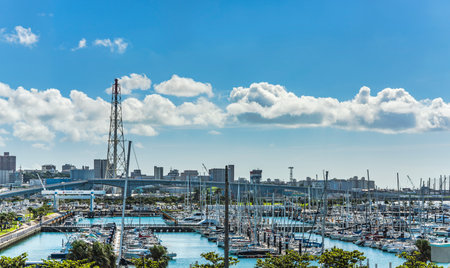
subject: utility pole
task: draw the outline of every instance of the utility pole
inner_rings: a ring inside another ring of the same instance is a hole
[[[228,166],[225,166],[225,214],[224,225],[225,229],[224,246],[225,247],[224,252],[224,266],[225,268],[229,268],[229,189]]]

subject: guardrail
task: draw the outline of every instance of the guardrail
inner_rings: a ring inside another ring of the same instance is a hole
[[[17,231],[15,231],[0,238],[0,244],[2,244],[8,241],[22,237],[22,238],[26,237],[29,233],[34,233],[40,230],[41,226],[46,225],[47,225],[52,222],[54,222],[65,216],[69,214],[70,213],[63,213],[65,214],[59,216],[55,218],[49,219],[45,221],[41,221],[41,222],[33,226]]]

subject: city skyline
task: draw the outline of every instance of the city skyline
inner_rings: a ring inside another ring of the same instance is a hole
[[[446,90],[450,83],[448,57],[450,20],[443,11],[448,3],[392,3],[388,1],[366,4],[355,1],[348,8],[328,0],[322,3],[296,3],[216,2],[176,3],[177,9],[166,3],[139,3],[103,2],[61,3],[46,1],[40,3],[6,2],[0,17],[0,93],[0,151],[8,151],[17,157],[17,167],[33,169],[49,163],[59,166],[67,163],[93,166],[93,159],[106,159],[110,90],[114,78],[119,78],[123,92],[125,138],[134,141],[138,166],[132,154],[131,170],[139,168],[150,175],[154,167],[202,170],[202,162],[209,168],[220,168],[227,164],[235,164],[236,177],[248,177],[249,170],[261,168],[264,178],[288,180],[290,166],[294,167],[294,178],[303,179],[329,170],[331,178],[363,177],[368,168],[378,186],[395,188],[395,173],[400,172],[402,186],[409,187],[408,174],[418,186],[419,178],[433,178],[450,174],[448,169],[450,141],[450,91]],[[119,17],[110,16],[119,10]]]

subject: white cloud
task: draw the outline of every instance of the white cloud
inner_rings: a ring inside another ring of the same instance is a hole
[[[221,132],[214,130],[212,130],[208,132],[210,135],[221,135]]]
[[[200,98],[195,102],[186,102],[178,106],[163,96],[155,94],[151,94],[146,96],[142,101],[135,98],[128,98],[123,101],[123,112],[124,120],[133,123],[143,122],[152,124],[154,126],[206,126],[210,125],[217,126],[223,126],[225,122],[226,114],[214,104],[208,101],[204,98]]]
[[[31,147],[44,150],[49,150],[50,148],[50,146],[43,143],[35,143],[31,145],[33,146]]]
[[[227,108],[227,112],[236,122],[252,124],[273,125],[284,127],[334,127],[352,130],[367,130],[388,133],[419,132],[441,130],[450,130],[450,105],[439,98],[432,100],[424,100],[418,101],[403,89],[395,89],[387,88],[379,92],[374,96],[370,96],[370,89],[363,86],[353,100],[342,101],[332,98],[319,98],[308,96],[299,97],[279,85],[274,85],[267,83],[254,83],[248,88],[240,87],[234,88],[230,95],[231,104]]]
[[[55,134],[48,129],[45,125],[34,123],[33,123],[18,122],[14,124],[14,128],[13,135],[20,138],[21,140],[32,141],[52,141],[55,136]]]
[[[77,47],[73,48],[72,51],[75,51],[80,49],[88,47],[87,46],[87,42],[85,38],[82,38],[79,42]]]
[[[115,38],[114,40],[108,39],[97,39],[94,41],[94,45],[97,46],[101,46],[109,48],[111,52],[116,52],[120,54],[124,53],[126,50],[128,46],[128,43],[126,42],[121,38]]]
[[[157,93],[168,95],[172,95],[182,97],[193,97],[198,95],[205,94],[209,97],[213,97],[212,87],[210,83],[205,83],[197,82],[190,78],[179,77],[178,75],[174,74],[170,80],[161,83],[154,86]]]
[[[140,74],[133,73],[129,75],[131,76],[123,76],[118,80],[119,84],[121,87],[121,93],[124,95],[131,94],[133,90],[148,90],[151,86],[151,80],[144,74],[140,75]],[[112,91],[110,87],[105,90],[110,95]],[[0,89],[1,91],[1,86]]]
[[[137,148],[141,148],[140,149],[144,148],[143,144],[140,142],[136,142],[135,144],[134,142],[134,146]]]
[[[58,136],[63,140],[96,142],[106,142],[109,128],[110,103],[100,98],[92,99],[83,92],[76,90],[72,90],[69,97],[63,97],[58,89],[37,90],[32,88],[28,90],[23,88],[12,89],[7,85],[0,82],[0,129],[7,126],[12,128],[12,135],[22,140],[48,144]],[[223,126],[226,116],[224,112],[214,104],[201,97],[194,102],[186,102],[177,106],[168,99],[156,94],[148,95],[142,100],[134,98],[124,98],[123,103],[123,121],[132,134],[148,136],[153,136],[158,134],[154,128],[160,126]],[[148,84],[142,88],[150,88],[150,80],[143,75],[142,77],[148,79]],[[130,82],[130,88],[136,87],[139,83],[135,84]]]
[[[130,129],[130,133],[143,136],[156,136],[158,133],[149,125],[140,124],[136,124]]]
[[[4,28],[0,30],[0,35],[2,39],[9,43],[14,43],[19,44],[30,47],[34,44],[38,42],[39,38],[39,36],[35,34],[31,31],[31,28],[25,28],[21,26],[16,26],[14,31],[10,33],[5,33],[6,30]]]

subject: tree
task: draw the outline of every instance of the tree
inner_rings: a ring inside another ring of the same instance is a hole
[[[357,266],[358,262],[360,263],[365,260],[364,253],[360,252],[356,250],[352,251],[347,251],[334,247],[331,249],[327,249],[319,258],[319,263],[323,265],[324,268],[343,268],[358,267],[362,268],[367,266],[362,265]]]
[[[415,244],[419,251],[420,255],[419,254],[418,260],[425,262],[430,261],[431,259],[431,247],[429,241],[424,239],[420,239],[416,241]]]
[[[97,265],[103,268],[116,268],[115,260],[115,256],[111,245],[98,242],[94,242],[92,245],[85,242],[81,240],[77,240],[72,243],[72,247],[69,251],[69,254],[67,255],[67,259],[72,260],[86,260],[89,262],[93,262]]]
[[[99,266],[95,265],[94,266],[94,262],[88,262],[85,260],[80,260],[76,261],[70,260],[65,260],[61,262],[56,260],[43,260],[43,265],[40,267],[45,268],[99,268]]]
[[[401,265],[396,267],[397,268],[443,268],[443,266],[439,266],[431,262],[427,263],[427,261],[422,261],[418,259],[421,257],[421,253],[417,252],[419,251],[415,251],[411,253],[403,252],[396,256],[398,256],[407,260]]]
[[[25,267],[25,265],[27,258],[27,253],[24,253],[16,257],[12,257],[1,256],[0,259],[0,267],[5,268],[20,268]]]
[[[211,263],[206,264],[200,264],[196,263],[191,265],[191,267],[196,268],[225,268],[224,257],[220,257],[218,253],[213,252],[209,252],[207,253],[202,253],[201,256],[203,258],[209,262]],[[237,258],[229,257],[229,266],[234,265],[238,263],[239,261]]]
[[[258,259],[255,267],[260,268],[308,268],[312,268],[316,266],[309,266],[311,261],[315,260],[316,258],[309,254],[305,254],[301,255],[297,252],[292,250],[287,250],[286,255],[274,256],[270,254],[267,254],[267,258],[263,259]]]
[[[7,217],[6,213],[0,213],[0,230],[3,230],[5,226],[5,222],[7,221]]]
[[[165,247],[158,245],[156,245],[151,248],[150,249],[151,254],[142,258],[136,259],[131,260],[136,267],[137,268],[164,268],[168,266],[169,257],[167,255],[167,251]]]

